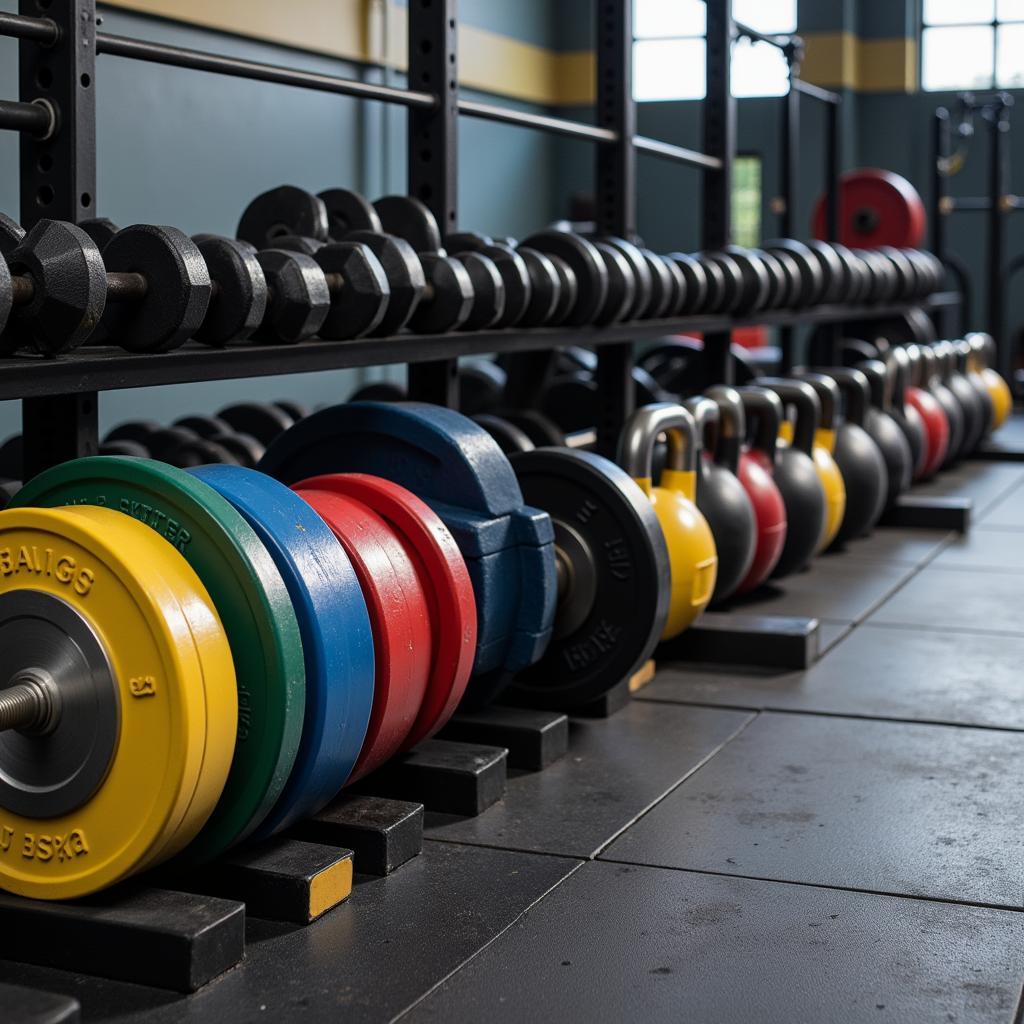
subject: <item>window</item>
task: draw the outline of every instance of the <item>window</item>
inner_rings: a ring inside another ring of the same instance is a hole
[[[636,101],[702,99],[705,91],[705,4],[700,0],[634,0],[634,94]],[[738,97],[782,95],[788,91],[788,68],[783,54],[775,47],[763,43],[753,44],[747,40],[738,40],[733,48],[732,91]],[[733,15],[736,20],[765,33],[790,33],[796,31],[796,0],[733,0]],[[1016,0],[1023,8],[1024,0]]]
[[[754,155],[739,155],[734,160],[732,203],[733,236],[736,244],[750,248],[758,246],[761,240],[762,164],[760,156]]]
[[[923,0],[923,21],[921,55],[921,79],[924,90],[1024,88],[1024,0]]]

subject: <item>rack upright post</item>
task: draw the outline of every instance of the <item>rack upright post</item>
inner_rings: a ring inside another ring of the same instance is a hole
[[[411,0],[408,13],[408,87],[433,93],[437,102],[431,108],[410,108],[408,115],[408,195],[424,201],[434,214],[443,238],[454,231],[457,225],[458,115],[457,0]],[[453,408],[458,406],[457,358],[408,365],[408,392],[410,398]]]
[[[53,0],[44,7],[35,0],[20,0],[19,13],[31,17],[47,16],[60,27],[58,39],[46,45],[25,37],[19,43],[19,88],[21,101],[49,103],[57,116],[57,128],[45,138],[22,132],[20,136],[20,218],[27,231],[42,217],[76,221],[96,214],[95,110],[95,41],[96,17],[94,0]],[[23,475],[26,480],[49,466],[98,451],[98,394],[92,391],[24,398],[22,403]]]

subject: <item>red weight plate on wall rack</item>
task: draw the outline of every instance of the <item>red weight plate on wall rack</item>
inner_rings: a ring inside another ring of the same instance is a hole
[[[926,228],[926,212],[920,195],[911,183],[898,174],[878,168],[864,168],[844,173],[840,178],[839,241],[848,247],[872,249],[884,245],[916,248],[922,245]],[[825,237],[825,201],[823,196],[816,204],[812,222],[814,237],[821,239]]]
[[[315,489],[348,496],[367,505],[387,521],[405,543],[406,550],[417,564],[426,590],[434,641],[428,689],[417,720],[403,747],[407,749],[438,731],[453,714],[466,689],[473,663],[477,636],[476,602],[465,562],[451,533],[429,506],[403,487],[378,477],[365,474],[330,474],[304,480],[294,486],[300,489]]]
[[[402,748],[418,718],[427,689],[433,642],[428,601],[419,573],[396,534],[386,521],[363,503],[335,493],[297,486],[293,489],[318,513],[338,539],[353,565],[367,605],[374,640],[375,682],[371,715],[363,745],[347,785],[375,770]]]

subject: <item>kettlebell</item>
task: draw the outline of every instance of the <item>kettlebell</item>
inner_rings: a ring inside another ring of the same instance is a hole
[[[957,358],[957,369],[974,391],[982,413],[982,426],[975,447],[986,437],[990,435],[993,427],[995,412],[991,396],[979,371],[978,363],[971,343],[965,339],[959,339],[953,343]]]
[[[667,640],[678,635],[698,617],[710,601],[716,582],[718,558],[711,529],[696,505],[697,466],[700,455],[700,444],[694,419],[686,409],[673,403],[657,403],[637,409],[626,422],[619,443],[618,462],[633,478],[650,499],[663,530],[670,559],[671,585],[668,617],[660,639]],[[654,486],[651,475],[653,449],[658,435],[667,434],[668,450],[666,464],[658,486]]]
[[[913,457],[910,446],[902,430],[892,415],[892,400],[893,382],[884,363],[879,360],[870,360],[862,363],[857,367],[867,378],[870,390],[870,403],[864,419],[864,428],[881,453],[886,467],[888,484],[883,505],[883,511],[892,507],[899,495],[909,488],[913,471]]]
[[[942,381],[938,357],[930,346],[918,346],[921,360],[924,366],[922,386],[933,395],[941,407],[949,426],[949,436],[948,447],[943,467],[950,467],[958,458],[964,442],[964,421],[963,412],[958,402]]]
[[[918,410],[906,400],[906,390],[909,382],[910,368],[908,357],[902,348],[896,347],[886,353],[885,359],[892,383],[890,414],[902,431],[908,443],[912,458],[912,480],[920,479],[924,469],[927,456],[927,440],[924,422]]]
[[[806,372],[795,376],[810,385],[817,395],[820,407],[818,426],[815,431],[812,455],[826,495],[826,523],[816,551],[820,553],[830,546],[840,530],[845,513],[847,497],[844,479],[834,459],[837,420],[840,400],[839,388],[835,381],[820,374]],[[792,437],[792,424],[784,419],[780,436],[786,441]]]
[[[980,404],[979,397],[964,376],[959,372],[957,354],[955,346],[951,341],[944,340],[935,343],[932,347],[938,362],[941,380],[951,393],[961,409],[963,420],[963,435],[958,455],[963,458],[970,454],[979,443],[984,425],[984,410]]]
[[[924,480],[930,479],[943,465],[948,454],[950,431],[949,422],[942,407],[931,391],[923,387],[928,370],[919,345],[909,345],[899,350],[905,353],[910,370],[910,382],[904,391],[908,408],[916,408],[922,420],[926,436],[926,460],[919,479]]]
[[[993,406],[993,430],[997,430],[1001,427],[1012,412],[1013,404],[1012,392],[1004,378],[993,367],[996,357],[996,348],[994,340],[990,335],[980,332],[976,332],[966,337],[975,353],[979,366],[979,372],[989,393]]]
[[[740,443],[737,475],[750,500],[756,523],[756,534],[754,556],[747,574],[736,589],[735,596],[750,592],[766,580],[775,568],[783,552],[787,531],[786,507],[781,493],[774,479],[777,437],[783,414],[782,402],[772,391],[750,387],[745,397],[754,411],[756,429],[748,447]],[[734,415],[740,428],[739,435],[741,439],[747,436],[744,396],[736,389],[722,385],[710,388],[705,394],[718,404],[723,416]],[[719,444],[729,443],[724,437]]]
[[[844,417],[836,431],[835,458],[846,485],[847,503],[842,525],[833,543],[833,547],[840,547],[846,542],[869,533],[883,513],[889,485],[886,464],[881,451],[865,428],[871,401],[870,384],[864,373],[856,368],[832,368],[827,374],[838,383],[844,402]]]
[[[820,403],[813,388],[803,382],[773,378],[763,378],[760,387],[739,389],[748,419],[755,422],[751,455],[768,447],[761,434],[766,428],[760,421],[770,413],[763,412],[764,404],[749,397],[766,388],[779,398],[783,408],[790,407],[795,411],[792,443],[776,443],[773,477],[785,504],[787,523],[786,540],[780,557],[772,573],[772,578],[780,578],[804,568],[816,552],[826,525],[827,509],[825,490],[813,457],[814,437],[820,415]],[[758,438],[762,438],[760,446],[755,445]]]
[[[706,520],[714,537],[718,560],[717,577],[710,604],[720,603],[733,594],[748,573],[753,559],[756,539],[756,524],[750,500],[736,474],[741,440],[734,417],[727,420],[714,400],[703,396],[694,396],[682,404],[693,416],[702,448],[702,454],[697,463],[696,504]]]

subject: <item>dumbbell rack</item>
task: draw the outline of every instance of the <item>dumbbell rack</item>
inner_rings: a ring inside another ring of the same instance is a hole
[[[636,233],[636,159],[642,152],[702,171],[702,246],[711,249],[729,243],[736,114],[730,87],[731,46],[736,30],[729,0],[707,0],[707,87],[703,110],[703,153],[638,136],[632,89],[632,0],[596,0],[597,95],[595,125],[459,99],[456,0],[409,0],[408,79],[416,88],[394,88],[97,33],[95,0],[20,0],[18,15],[0,14],[0,35],[19,38],[20,101],[0,103],[0,127],[20,132],[20,221],[27,228],[43,216],[76,222],[96,211],[95,82],[97,55],[142,60],[398,104],[408,109],[408,193],[427,202],[445,234],[458,228],[457,189],[458,122],[461,115],[524,126],[595,143],[597,228],[627,238]],[[610,451],[633,407],[633,342],[677,332],[704,331],[713,379],[729,383],[731,329],[749,322],[784,327],[895,315],[906,306],[840,307],[760,314],[750,320],[703,315],[605,327],[517,329],[272,346],[242,345],[219,350],[192,344],[165,354],[132,355],[115,348],[84,348],[58,360],[27,356],[0,360],[0,399],[22,399],[25,478],[52,465],[97,452],[99,394],[106,390],[366,366],[407,363],[410,398],[455,407],[458,356],[504,352],[535,353],[542,362],[561,344],[591,345],[598,349],[599,446]],[[243,954],[242,907],[236,902],[146,888],[72,906],[41,905],[0,896],[0,918],[11,941],[0,941],[0,955],[190,990],[231,965]],[[356,845],[361,868],[386,873],[419,851],[423,805],[444,811],[452,798],[461,799],[459,813],[477,813],[502,795],[507,747],[524,767],[538,768],[566,752],[566,716],[497,710],[493,716],[466,717],[393,768],[372,796],[345,797],[299,833],[317,844]],[[296,909],[272,905],[284,890],[297,892],[300,907],[318,868],[313,854],[286,840],[285,847],[234,859],[205,883],[206,891],[224,893],[226,871],[233,895],[258,913],[286,917]],[[152,973],[168,940],[190,949],[187,972]],[[629,696],[626,680],[591,713],[609,714]],[[785,629],[747,624],[753,634],[787,641]],[[80,938],[59,945],[66,959],[55,959],[54,927]],[[798,629],[789,637],[808,658],[808,632]],[[412,803],[380,798],[412,795]],[[214,935],[217,956],[207,955]]]

